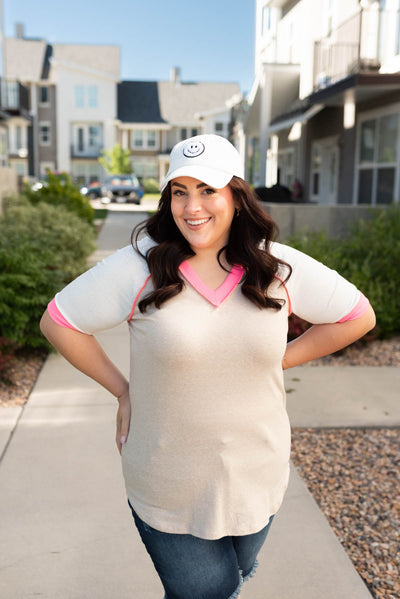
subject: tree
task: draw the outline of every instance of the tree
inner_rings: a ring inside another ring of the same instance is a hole
[[[124,150],[120,144],[115,144],[110,150],[101,152],[102,156],[98,160],[105,170],[110,174],[131,174],[133,171],[132,165],[130,161],[130,153],[128,149]]]

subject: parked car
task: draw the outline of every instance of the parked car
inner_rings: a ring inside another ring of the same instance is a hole
[[[80,190],[81,194],[88,197],[90,199],[94,199],[101,198],[103,194],[102,191],[102,185],[99,181],[95,181],[86,186],[81,187]]]
[[[108,177],[102,187],[102,194],[104,198],[104,201],[115,201],[119,203],[133,202],[139,205],[144,192],[143,188],[140,184],[138,178],[133,174],[131,175],[112,175]]]

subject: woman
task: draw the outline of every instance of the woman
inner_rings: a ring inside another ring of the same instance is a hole
[[[292,248],[272,242],[276,228],[243,178],[239,153],[225,138],[204,134],[179,143],[173,149],[157,213],[133,234],[133,245],[117,252],[67,286],[50,304],[40,323],[45,336],[72,364],[105,387],[118,398],[116,443],[121,453],[127,493],[134,520],[164,586],[167,599],[225,599],[238,597],[242,582],[254,573],[257,555],[267,535],[273,517],[281,505],[289,477],[290,429],[285,406],[283,370],[336,351],[359,338],[375,325],[374,313],[366,298],[340,275]],[[105,354],[92,334],[125,321],[129,322],[131,345],[131,370],[129,383]],[[288,316],[292,312],[315,324],[304,334],[287,345]]]

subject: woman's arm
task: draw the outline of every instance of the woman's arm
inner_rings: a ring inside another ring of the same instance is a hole
[[[121,452],[122,445],[126,440],[129,431],[130,415],[129,384],[125,377],[108,357],[96,339],[91,335],[85,334],[70,328],[62,327],[54,322],[46,309],[40,323],[40,327],[43,334],[59,353],[65,357],[72,365],[101,385],[118,399],[119,405],[117,416],[117,435],[116,440],[119,451]]]
[[[307,362],[335,352],[349,345],[364,335],[375,326],[375,315],[373,309],[369,306],[365,313],[360,317],[356,319],[338,323],[314,325],[299,337],[288,343],[284,358],[282,363],[283,369],[291,368]]]

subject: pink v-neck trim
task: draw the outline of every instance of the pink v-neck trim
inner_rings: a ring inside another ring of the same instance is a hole
[[[234,265],[223,283],[215,290],[211,289],[202,281],[188,261],[186,260],[180,265],[179,269],[185,278],[198,293],[215,306],[220,306],[229,296],[241,280],[245,270],[242,266]]]

